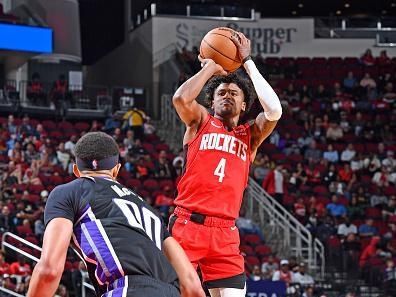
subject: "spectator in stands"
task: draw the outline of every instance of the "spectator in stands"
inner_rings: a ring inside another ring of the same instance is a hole
[[[4,275],[5,274],[10,274],[10,264],[5,261],[5,256],[3,251],[1,251],[0,254],[0,277],[1,279]]]
[[[323,126],[322,118],[320,117],[316,117],[314,123],[313,128],[312,126],[309,132],[312,136],[317,142],[321,143],[325,141],[326,131]]]
[[[304,288],[307,286],[312,285],[314,284],[314,280],[312,276],[306,273],[306,266],[303,262],[298,265],[298,272],[294,273],[293,276],[293,282],[299,284]]]
[[[154,134],[156,130],[155,126],[151,123],[151,118],[147,116],[146,115],[145,121],[143,125],[144,131],[144,135],[150,135]]]
[[[33,136],[35,136],[37,140],[47,137],[48,133],[45,130],[42,124],[37,124],[37,125],[33,133]]]
[[[343,266],[343,270],[347,272],[350,277],[355,278],[357,273],[358,273],[358,267],[359,259],[361,248],[361,244],[355,233],[349,233],[346,237],[342,242],[342,254]]]
[[[8,131],[11,135],[15,135],[17,134],[17,130],[18,128],[16,124],[15,125],[15,120],[13,115],[9,115],[8,117],[7,126]]]
[[[329,203],[326,207],[327,210],[331,216],[336,217],[342,217],[346,215],[347,214],[345,206],[339,202],[339,199],[337,195],[335,194],[333,194],[331,199],[331,203]]]
[[[65,151],[69,153],[72,156],[74,156],[74,151],[77,140],[77,135],[72,135],[69,140],[65,143]]]
[[[385,293],[388,294],[395,296],[394,295],[396,292],[396,270],[393,259],[387,259],[386,264],[384,271],[383,281],[384,285]]]
[[[56,295],[60,297],[69,297],[69,294],[65,285],[60,284],[57,291],[56,290]]]
[[[42,241],[45,229],[44,223],[44,218],[43,213],[38,219],[34,221],[34,232],[35,236],[39,239],[40,243]]]
[[[135,139],[134,138],[134,132],[131,130],[127,130],[126,135],[126,136],[123,141],[124,146],[129,150],[130,148],[131,150],[134,144]]]
[[[134,133],[134,137],[137,139],[143,140],[144,134],[144,130],[143,125],[146,118],[146,115],[144,111],[137,108],[138,107],[133,107],[133,108],[124,114],[123,118],[124,122],[123,126],[123,130],[131,129]]]
[[[72,99],[68,90],[69,89],[68,82],[66,79],[65,75],[61,74],[58,78],[54,83],[52,87],[51,94],[52,105],[57,109],[63,108],[67,106],[67,101],[70,101],[69,104],[73,103],[71,99]]]
[[[292,283],[293,275],[291,271],[289,269],[289,261],[285,259],[284,259],[280,261],[280,269],[274,272],[272,279],[274,281],[281,281],[285,282],[287,287]]]
[[[30,136],[34,134],[34,130],[32,126],[30,125],[29,120],[30,120],[28,115],[25,115],[22,120],[22,122],[18,129],[18,135],[22,135],[24,137]]]
[[[119,145],[123,143],[124,137],[122,133],[122,130],[119,128],[115,128],[112,136],[117,143],[118,145],[119,143]]]
[[[36,72],[32,74],[31,81],[28,82],[27,91],[27,97],[32,104],[33,105],[45,105],[46,101],[43,85],[41,81],[40,80],[40,75]]]
[[[326,150],[323,154],[323,158],[328,161],[332,163],[336,163],[340,160],[339,159],[338,151],[334,150],[333,146],[332,144],[328,144],[327,152]]]
[[[347,75],[348,76],[344,78],[343,82],[343,86],[345,91],[350,94],[354,94],[358,86],[358,84],[357,80],[354,76],[353,72],[351,71],[349,71]]]
[[[387,54],[387,51],[386,50],[382,50],[380,53],[380,55],[377,59],[377,63],[379,66],[383,66],[387,65],[391,63],[391,60]]]
[[[392,216],[396,215],[396,197],[395,195],[391,195],[388,200],[387,204],[383,206],[382,210],[382,214],[385,222],[387,219],[392,217]]]
[[[389,168],[385,166],[381,166],[381,170],[376,172],[372,178],[372,183],[379,187],[385,187],[389,186],[390,179],[391,177]]]
[[[252,234],[258,235],[260,238],[262,242],[266,242],[263,234],[261,228],[250,219],[245,217],[243,212],[242,209],[240,215],[236,221],[236,225],[241,235]]]
[[[262,279],[261,273],[259,265],[254,265],[252,269],[252,271],[249,278],[254,281],[258,281]]]
[[[369,73],[365,73],[363,78],[361,79],[360,83],[360,87],[361,87],[366,90],[369,89],[375,89],[377,85],[375,81],[370,75]]]
[[[285,91],[285,97],[286,99],[289,103],[295,101],[299,101],[300,99],[298,91],[297,91],[292,83],[290,83]]]
[[[337,235],[341,238],[345,238],[350,234],[357,234],[358,232],[356,225],[352,224],[349,217],[347,216],[342,220],[345,221],[338,226]]]
[[[155,206],[159,209],[161,213],[166,214],[168,213],[169,209],[169,207],[173,205],[174,204],[174,200],[172,192],[172,188],[169,186],[165,186],[164,189],[163,193],[158,194],[155,199]]]
[[[30,276],[32,271],[30,265],[27,263],[26,262],[25,256],[21,255],[18,255],[17,257],[17,261],[14,262],[10,264],[10,272],[11,274],[25,277]]]
[[[138,161],[135,168],[136,172],[136,177],[139,178],[143,179],[147,178],[150,174],[150,172],[148,166],[146,165],[144,157],[139,157]]]
[[[266,192],[272,196],[279,202],[281,203],[283,198],[284,192],[284,180],[283,165],[279,162],[274,169],[268,173],[263,182],[262,186]]]
[[[316,141],[314,140],[312,140],[309,147],[305,152],[304,154],[304,158],[308,160],[311,160],[315,163],[320,161],[322,154],[322,152],[318,149],[316,147]]]
[[[358,230],[360,238],[361,237],[369,237],[374,236],[378,234],[378,231],[376,227],[374,225],[373,227],[374,221],[372,218],[367,218],[365,223],[359,226]]]
[[[296,218],[303,224],[305,224],[306,218],[307,213],[306,206],[302,197],[298,197],[296,202],[294,203],[293,208],[293,212]]]
[[[262,275],[264,280],[272,280],[274,272],[278,270],[279,269],[279,265],[278,264],[275,260],[275,258],[273,254],[270,254],[267,259],[263,261],[261,268]]]
[[[341,154],[341,161],[345,162],[349,162],[355,157],[356,153],[356,152],[352,143],[349,143],[347,147],[345,148]]]
[[[360,219],[363,218],[364,214],[364,209],[360,202],[359,204],[357,193],[352,193],[352,196],[349,205],[348,204],[347,210],[348,216],[350,220]]]
[[[384,166],[388,168],[390,172],[394,171],[396,168],[396,159],[394,157],[394,152],[392,150],[388,150],[387,152],[386,159],[385,157],[382,161],[382,166]]]
[[[375,63],[375,59],[370,49],[367,49],[363,55],[361,56],[360,60],[363,65],[368,66],[373,66]]]
[[[170,162],[167,158],[167,153],[164,149],[159,152],[158,158],[154,163],[154,172],[156,177],[159,178],[166,178],[170,179],[175,177],[175,174],[172,166]]]
[[[370,241],[370,242],[363,251],[360,257],[359,262],[359,266],[362,268],[366,265],[367,261],[372,257],[373,257],[377,254],[378,248],[377,248],[380,241],[380,237],[378,236],[373,236]]]
[[[62,141],[59,145],[57,150],[56,153],[57,158],[61,165],[64,170],[66,170],[68,167],[71,157],[69,152],[67,151],[66,150],[65,145]]]
[[[332,142],[336,142],[342,139],[343,137],[343,131],[336,121],[332,121],[326,132],[326,138],[327,140]]]
[[[388,202],[388,198],[385,194],[384,196],[383,189],[380,187],[378,187],[374,193],[373,192],[370,198],[370,203],[371,207],[378,207],[383,208]]]
[[[305,185],[307,181],[307,177],[303,164],[300,162],[298,162],[294,170],[292,169],[291,175],[289,180],[289,184],[292,185],[293,189],[299,189],[301,185]]]
[[[22,163],[25,161],[24,158],[24,152],[22,151],[22,147],[21,142],[17,141],[18,142],[15,142],[13,149],[8,150],[8,156],[11,161],[13,161],[18,164],[18,163]]]
[[[0,232],[2,233],[10,231],[14,231],[15,227],[14,220],[13,221],[14,216],[12,215],[8,206],[6,205],[5,204],[2,208],[2,210],[0,216]]]
[[[329,92],[327,90],[323,84],[319,84],[316,91],[313,96],[317,100],[327,100],[330,96]]]

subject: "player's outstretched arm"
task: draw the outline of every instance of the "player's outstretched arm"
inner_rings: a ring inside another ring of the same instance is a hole
[[[187,127],[198,127],[205,118],[207,114],[206,109],[196,101],[196,100],[207,81],[214,75],[225,75],[227,74],[222,67],[210,59],[203,59],[199,58],[201,62],[202,68],[200,71],[185,82],[177,89],[173,97],[173,104],[178,114]]]
[[[250,40],[242,33],[238,32],[239,39],[234,36],[232,38],[237,47],[245,69],[251,79],[261,105],[265,111],[258,115],[252,128],[252,138],[251,149],[253,156],[260,144],[268,137],[275,127],[282,114],[282,109],[280,101],[277,95],[268,82],[264,78],[258,70],[252,59],[250,58],[251,50]]]
[[[175,269],[177,274],[179,278],[181,293],[181,297],[205,297],[205,294],[203,290],[198,276],[194,268],[188,259],[184,251],[174,238],[169,237],[164,240],[164,252],[169,261]]]
[[[63,218],[55,218],[48,223],[44,235],[42,251],[40,259],[33,271],[32,278],[31,278],[27,295],[29,297],[50,297],[54,296],[59,284],[64,268],[68,246],[69,246],[73,228],[73,224],[70,220]]]

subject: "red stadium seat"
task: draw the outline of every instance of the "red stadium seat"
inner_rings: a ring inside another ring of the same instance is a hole
[[[65,121],[61,121],[63,122],[58,123],[58,129],[62,130],[63,131],[73,130],[74,128],[73,124],[71,122]]]
[[[240,247],[240,251],[246,255],[246,256],[250,256],[255,254],[255,253],[252,247],[248,245],[241,245]]]
[[[36,245],[40,244],[39,243],[39,242],[35,236],[27,236],[25,239],[30,242]]]
[[[151,192],[155,191],[159,189],[159,182],[158,184],[157,180],[153,179],[148,179],[144,181],[143,184],[144,189],[145,189]]]
[[[271,247],[268,246],[263,244],[262,244],[255,246],[255,250],[256,254],[260,256],[260,257],[267,256],[272,253],[272,251]]]
[[[17,231],[17,235],[18,234],[23,237],[26,237],[28,235],[32,235],[33,233],[31,228],[30,227],[22,226],[18,226],[16,227]]]
[[[138,179],[132,178],[130,178],[126,180],[125,183],[126,186],[132,189],[136,189],[140,188],[142,184],[140,180]]]
[[[382,213],[380,209],[375,207],[367,207],[365,210],[365,216],[369,218],[378,219],[382,218]]]
[[[43,123],[42,124],[45,130],[48,131],[54,130],[58,127],[56,127],[56,123],[53,121],[49,120],[45,120],[41,122]]]
[[[169,188],[174,189],[174,184],[173,180],[167,179],[163,179],[165,180],[160,180],[159,182],[159,186],[162,190],[166,187],[171,187]]]
[[[247,264],[251,267],[253,267],[255,265],[260,265],[260,261],[259,258],[258,258],[254,256],[249,256],[245,257],[245,260]]]
[[[78,122],[74,125],[74,129],[78,131],[78,132],[87,131],[90,129],[90,125],[86,122]]]
[[[249,234],[244,236],[243,237],[243,241],[248,244],[254,246],[259,245],[257,244],[261,243],[261,240],[259,236],[254,234]]]
[[[39,194],[45,189],[43,185],[29,185],[28,190],[31,194]]]

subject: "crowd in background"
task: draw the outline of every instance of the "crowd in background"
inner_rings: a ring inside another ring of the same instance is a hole
[[[394,133],[396,116],[394,86],[396,79],[395,72],[378,72],[374,75],[371,67],[385,67],[395,64],[383,53],[375,59],[368,51],[349,69],[360,69],[360,75],[344,69],[344,77],[336,81],[332,78],[315,81],[305,76],[307,70],[293,59],[284,62],[256,57],[256,63],[277,91],[283,105],[283,116],[276,129],[260,149],[251,168],[251,176],[270,194],[281,203],[318,238],[328,246],[327,253],[328,263],[348,272],[351,277],[363,277],[368,282],[393,290],[396,282],[396,269],[393,264],[396,253],[396,161],[394,154],[396,146]],[[112,135],[119,145],[123,168],[119,175],[120,182],[137,191],[149,203],[157,208],[166,222],[174,208],[173,203],[176,183],[184,165],[183,151],[173,152],[155,135],[155,128],[144,111],[132,108],[123,118],[109,118],[104,122],[76,123],[31,119],[26,115],[19,119],[11,115],[0,120],[0,167],[1,173],[0,232],[12,231],[40,245],[44,231],[43,211],[48,194],[55,185],[72,180],[73,151],[78,138],[86,132],[102,130]],[[271,252],[259,258],[260,263],[246,267],[251,280],[269,279],[285,281],[291,290],[301,290],[305,296],[314,296],[314,282],[305,264],[298,259],[279,259]],[[3,284],[20,292],[25,292],[31,266],[15,256],[0,257],[0,265]],[[197,53],[185,50],[177,56],[183,67],[179,84],[199,67],[195,58]],[[242,232],[258,234],[261,243],[265,243],[265,236],[255,223],[244,220],[243,215],[238,223]],[[64,283],[70,283],[74,271],[79,271],[79,262],[70,254],[67,259],[72,265]],[[10,275],[18,275],[10,268],[13,263],[23,270],[23,276],[10,280]],[[293,287],[294,283],[301,284],[300,289]],[[257,106],[253,106],[253,112],[258,112]]]

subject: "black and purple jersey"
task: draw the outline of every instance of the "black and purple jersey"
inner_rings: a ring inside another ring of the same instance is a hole
[[[142,200],[137,194],[111,179],[99,177],[86,177],[77,179],[69,183],[58,186],[51,192],[46,205],[44,218],[46,226],[52,219],[61,217],[71,220],[74,224],[72,244],[85,260],[90,278],[99,296],[115,287],[126,286],[122,280],[127,275],[148,276],[169,284],[177,286],[177,275],[162,251],[163,240],[169,236],[167,229],[160,217],[155,210]]]

